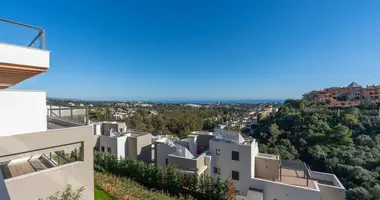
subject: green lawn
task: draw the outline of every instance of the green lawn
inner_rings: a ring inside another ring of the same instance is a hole
[[[94,190],[95,188],[95,200],[115,200],[115,198],[114,198],[107,193],[105,192],[97,186],[95,184]]]

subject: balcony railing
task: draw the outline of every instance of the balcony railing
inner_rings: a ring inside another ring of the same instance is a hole
[[[31,41],[27,46],[36,48],[45,49],[46,47],[45,32],[46,31],[38,27],[29,25],[14,21],[8,20],[9,19],[0,18],[0,21],[7,23],[9,23],[21,26],[26,27],[37,30],[39,31],[37,35]],[[34,45],[38,44],[37,41],[38,39],[39,41],[39,48],[37,45],[37,47]]]
[[[89,123],[88,108],[86,107],[80,107],[64,106],[60,106],[48,105],[47,108],[47,112],[48,118],[53,119],[57,119],[64,120],[68,122],[71,122],[83,125],[88,125]]]

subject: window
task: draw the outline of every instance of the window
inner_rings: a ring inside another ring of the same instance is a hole
[[[220,149],[216,149],[216,155],[220,155]]]
[[[167,157],[165,161],[166,165],[168,165],[168,159]]]
[[[111,148],[109,146],[107,149],[108,154],[109,153],[111,153]]]
[[[220,168],[214,167],[214,174],[219,174],[220,176]]]
[[[120,128],[120,132],[122,133],[123,132],[123,128]]]
[[[239,152],[233,151],[232,152],[232,160],[239,161]]]
[[[232,171],[232,180],[237,180],[238,182],[239,178],[239,172],[235,171]]]
[[[104,152],[105,152],[105,147],[103,146],[101,146],[101,151]]]

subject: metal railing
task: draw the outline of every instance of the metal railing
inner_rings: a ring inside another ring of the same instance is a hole
[[[42,29],[38,27],[29,25],[14,21],[2,18],[0,18],[0,21],[13,24],[30,28],[38,30],[40,32],[34,38],[27,46],[30,47],[34,47],[33,45],[35,44],[38,39],[40,39],[40,49],[46,49],[46,43],[45,34],[45,30]]]
[[[48,117],[60,119],[69,121],[74,122],[83,123],[81,124],[88,125],[89,123],[89,116],[88,107],[80,107],[64,106],[60,106],[48,105],[47,108],[47,113]]]

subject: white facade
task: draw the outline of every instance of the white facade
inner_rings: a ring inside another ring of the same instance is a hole
[[[239,180],[232,180],[235,187],[242,194],[246,194],[248,191],[249,185],[252,177],[254,177],[254,162],[255,156],[258,152],[258,147],[256,142],[254,142],[250,145],[242,145],[238,143],[219,141],[221,140],[210,140],[210,147],[209,152],[211,152],[212,158],[212,167],[220,168],[220,174],[215,174],[213,168],[211,173],[213,177],[220,177],[222,181],[232,176],[232,171],[239,172]],[[232,151],[238,152],[239,156],[239,161],[232,160]]]
[[[0,43],[0,63],[6,63],[19,65],[23,65],[35,67],[45,68],[49,68],[50,63],[50,59],[49,56],[50,52],[45,50],[26,47],[14,45]]]
[[[0,43],[0,147],[1,168],[0,185],[0,199],[5,200],[44,199],[58,191],[63,191],[66,185],[71,185],[74,191],[83,186],[82,199],[94,199],[93,155],[91,127],[80,124],[69,128],[62,124],[55,124],[55,127],[48,130],[48,121],[53,124],[47,115],[46,98],[46,93],[41,91],[17,91],[5,89],[46,71],[50,64],[49,51],[43,49]],[[31,45],[39,38],[41,48],[45,48],[45,31],[39,28],[8,20],[0,19],[1,23],[5,22],[39,30],[37,38],[31,38]],[[67,160],[66,154],[74,149],[79,151],[75,160]],[[65,160],[65,162],[54,161],[53,154]],[[57,152],[65,151],[60,157]]]
[[[37,91],[20,91],[4,90],[0,90],[0,110],[2,114],[0,116],[0,120],[1,124],[0,129],[0,136],[8,136],[12,135],[45,131],[47,130],[47,122],[46,115],[47,117],[46,100],[46,93]]]
[[[104,135],[100,135],[99,138],[99,150],[102,151],[104,150],[104,152],[115,154],[117,157],[118,158],[123,157],[121,158],[125,158],[127,154],[127,148],[128,150],[127,143],[127,135],[116,137],[112,137]]]
[[[258,143],[254,140],[246,140],[242,142],[232,135],[228,135],[225,137],[220,137],[220,130],[216,130],[218,136],[210,140],[210,147],[209,152],[212,157],[211,166],[211,176],[218,177],[222,180],[231,178],[238,193],[237,199],[246,200],[337,200],[344,200],[345,196],[345,189],[336,176],[332,174],[311,171],[309,180],[298,175],[291,180],[286,180],[287,177],[281,175],[281,163],[278,155],[266,154],[259,153]],[[321,184],[319,181],[325,182],[330,184]],[[298,185],[300,180],[304,185]],[[238,176],[236,178],[236,172],[238,172]],[[257,178],[259,177],[268,177],[266,178]],[[306,185],[305,181],[310,183]]]
[[[157,164],[162,166],[166,166],[167,164],[168,155],[176,152],[176,147],[173,143],[173,145],[157,145],[156,151],[156,162]]]

